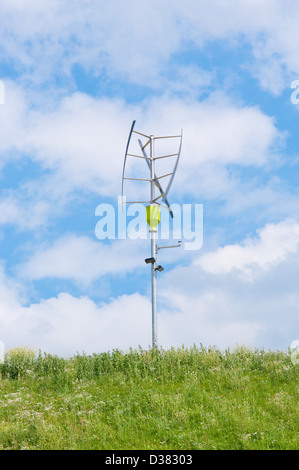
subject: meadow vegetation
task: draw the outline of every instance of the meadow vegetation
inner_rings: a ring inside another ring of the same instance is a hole
[[[0,365],[0,450],[34,449],[38,450],[55,449],[108,449],[165,450],[212,449],[260,449],[267,450],[298,449],[298,388],[299,366],[292,364],[289,354],[277,351],[251,350],[244,347],[223,351],[216,349],[195,346],[191,348],[144,350],[131,350],[126,353],[116,350],[110,352],[90,355],[79,354],[67,359],[26,348],[17,348],[6,352],[4,363]]]

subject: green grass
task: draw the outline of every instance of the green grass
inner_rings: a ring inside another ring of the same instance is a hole
[[[298,386],[299,366],[292,364],[290,357],[287,353],[258,350],[254,351],[244,348],[222,352],[214,348],[205,349],[196,347],[165,350],[139,350],[126,353],[115,350],[110,353],[79,355],[66,359],[46,354],[34,354],[30,349],[20,348],[7,352],[4,364],[0,365],[0,449],[99,449],[173,450],[204,449],[298,449]]]

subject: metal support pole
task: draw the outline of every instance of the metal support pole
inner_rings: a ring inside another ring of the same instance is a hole
[[[152,292],[152,344],[153,350],[157,345],[157,279],[156,262],[151,263],[151,270]],[[156,245],[156,230],[151,230],[151,256],[155,259]]]
[[[151,271],[152,293],[152,348],[155,349],[157,345],[157,281],[156,262],[151,263]],[[150,148],[151,170],[151,203],[155,200],[155,186],[154,181],[155,177],[154,158],[154,136],[150,136]],[[157,230],[150,230],[151,238],[151,257],[155,259],[156,257],[156,234]]]

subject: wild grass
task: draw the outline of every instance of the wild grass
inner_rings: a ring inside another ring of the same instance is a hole
[[[139,349],[124,353],[118,350],[94,355],[78,354],[69,359],[34,351],[28,348],[18,348],[7,352],[4,363],[0,365],[0,450],[34,449],[38,450],[71,449],[109,449],[166,450],[203,449],[268,449],[275,450],[298,449],[299,440],[298,399],[298,365],[292,364],[289,354],[276,351],[252,350],[241,347],[235,350],[222,352],[215,348],[194,347],[189,348],[146,350]]]

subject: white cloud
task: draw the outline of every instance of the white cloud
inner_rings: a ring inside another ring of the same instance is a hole
[[[146,79],[153,82],[157,77],[157,71],[175,49],[179,40],[179,33],[173,22],[173,17],[167,6],[155,1],[138,2],[130,0],[125,3],[120,1],[112,3],[89,1],[83,2],[74,0],[71,10],[67,1],[55,1],[48,4],[46,8],[38,2],[32,1],[22,5],[7,1],[3,2],[2,22],[6,25],[0,37],[3,49],[8,56],[17,60],[18,66],[34,73],[31,79],[35,81],[47,79],[59,65],[59,71],[68,76],[73,65],[77,62],[98,74],[105,68],[109,67],[111,74],[115,73],[122,74],[135,82]],[[13,41],[6,29],[14,32]],[[158,7],[159,15],[155,14]]]
[[[257,107],[239,107],[226,101],[222,95],[214,94],[205,102],[195,105],[178,108],[178,114],[186,125],[184,149],[186,153],[187,163],[192,164],[207,162],[216,162],[224,165],[233,163],[243,166],[251,165],[258,166],[265,164],[271,156],[270,148],[282,137],[276,128],[272,118],[262,113]],[[170,108],[173,103],[169,103]]]
[[[253,210],[253,213],[258,213],[259,219],[277,221],[287,217],[292,217],[299,212],[299,200],[296,191],[286,187],[285,181],[276,175],[265,182],[267,175],[259,173],[263,178],[259,184],[254,179],[250,182],[244,183],[241,178],[227,178],[227,187],[224,187],[223,193],[226,198],[224,209],[224,214],[227,216],[236,215]]]
[[[209,192],[213,189],[223,196],[223,189],[230,190],[231,182],[223,167],[229,164],[261,166],[268,165],[275,161],[285,137],[275,126],[274,120],[255,107],[242,107],[232,102],[224,95],[220,93],[213,94],[207,99],[203,101],[172,99],[168,97],[153,98],[135,106],[129,105],[120,100],[93,98],[81,93],[76,93],[63,99],[50,108],[40,102],[38,109],[31,109],[30,97],[25,95],[25,91],[14,86],[7,86],[7,105],[1,109],[3,121],[10,115],[14,116],[13,121],[8,120],[0,133],[5,143],[4,155],[16,149],[23,152],[43,169],[48,171],[47,180],[43,179],[43,183],[31,182],[30,186],[35,196],[39,201],[50,200],[61,205],[68,194],[77,189],[92,191],[105,196],[120,195],[121,173],[125,147],[130,125],[133,119],[137,119],[137,128],[141,131],[158,135],[179,133],[182,127],[184,131],[183,152],[177,186],[194,192],[198,191],[197,171],[202,171],[205,176],[201,186]],[[214,178],[218,176],[218,184],[204,183],[210,174]],[[24,199],[22,191],[19,198]]]
[[[210,273],[223,275],[235,270],[251,278],[261,271],[269,271],[272,267],[281,263],[291,254],[297,253],[299,248],[299,223],[295,220],[287,220],[276,224],[269,224],[258,231],[258,238],[245,240],[244,244],[227,245],[218,249],[214,252],[206,253],[199,257],[195,264],[199,265],[206,271]]]
[[[69,355],[84,351],[89,354],[111,350],[116,348],[125,349],[132,347],[136,348],[140,345],[147,348],[150,343],[150,306],[148,300],[136,293],[130,296],[123,296],[109,303],[98,306],[87,297],[76,298],[66,293],[61,293],[58,297],[49,299],[22,310],[21,321],[25,322],[27,318],[31,319],[31,325],[26,328],[26,334],[23,338],[31,338],[32,345],[45,351],[57,354]]]
[[[35,200],[31,198],[21,198],[25,195],[21,191],[20,195],[16,190],[16,194],[12,195],[12,190],[9,195],[3,197],[0,201],[0,225],[10,225],[17,226],[19,231],[28,230],[33,230],[38,227],[40,228],[47,223],[49,215],[54,212],[51,201],[43,199],[44,200]],[[58,209],[56,205],[56,210],[54,209],[57,215]]]
[[[259,335],[266,329],[262,319],[251,318],[245,315],[240,314],[238,301],[219,287],[209,285],[202,281],[200,271],[191,267],[187,267],[172,271],[160,288],[163,307],[158,317],[159,329],[159,339],[163,345],[168,347],[172,345],[176,346],[198,344],[202,343],[206,346],[215,346],[222,349],[240,344],[252,346],[258,341]],[[188,287],[187,282],[193,287]],[[193,274],[195,278],[191,279]]]
[[[135,115],[138,122],[137,127],[142,131],[159,135],[159,128],[162,135],[168,132],[179,133],[181,128],[184,127],[184,164],[197,165],[206,162],[216,161],[221,164],[235,163],[241,165],[264,165],[271,156],[271,147],[280,143],[282,136],[275,126],[273,119],[254,107],[239,107],[230,102],[220,94],[213,95],[203,102],[176,100],[166,98],[154,99],[139,106],[126,106],[122,101],[95,99],[79,93],[62,100],[61,105],[52,113],[37,112],[30,115],[27,141],[36,154],[36,158],[44,163],[49,168],[59,168],[65,177],[71,178],[80,185],[94,187],[93,179],[97,177],[106,183],[120,173],[120,169],[128,132],[128,124]]]
[[[238,343],[254,347],[286,349],[297,336],[299,300],[297,289],[297,275],[299,263],[299,225],[295,220],[287,220],[277,224],[269,224],[258,232],[258,238],[245,240],[242,245],[229,246],[201,256],[198,263],[183,267],[178,266],[172,271],[165,271],[158,280],[158,330],[159,344],[164,347],[198,344],[213,345],[222,348],[231,347]],[[1,339],[7,346],[25,344],[53,353],[67,355],[77,351],[98,352],[114,348],[142,347],[147,348],[151,342],[151,309],[150,300],[138,294],[126,295],[99,305],[86,296],[78,298],[66,293],[24,307],[17,286],[6,278],[2,269],[0,288],[0,307]],[[116,259],[117,250],[97,251],[95,246],[83,237],[79,239],[69,239],[70,250],[65,240],[51,249],[33,257],[25,267],[28,274],[38,277],[50,274],[77,278],[80,282],[87,278],[79,273],[90,263],[92,276],[102,275],[107,267],[105,260],[119,269]],[[104,266],[98,268],[99,254],[103,255]],[[78,260],[72,260],[76,251]],[[128,256],[122,252],[120,256]],[[64,249],[67,255],[64,259]]]
[[[252,64],[245,67],[250,71],[255,78],[257,78],[260,83],[260,86],[265,90],[277,96],[281,94],[284,89],[289,87],[290,83],[289,77],[284,65],[277,58],[270,55],[269,57],[265,57],[266,53],[262,52],[263,58],[261,56],[260,58],[261,52],[258,46],[255,46],[256,51],[255,55],[256,59]]]
[[[263,87],[277,93],[287,84],[288,75],[299,73],[297,48],[299,8],[296,0],[237,0],[217,1],[193,0],[179,1],[167,0],[162,3],[156,0],[146,0],[142,2],[117,0],[112,3],[93,1],[73,1],[71,10],[67,1],[53,1],[47,4],[47,8],[40,2],[32,0],[25,3],[9,0],[3,0],[1,5],[2,13],[2,25],[0,40],[3,56],[15,61],[18,68],[30,82],[44,81],[57,72],[66,76],[70,76],[73,64],[79,63],[98,77],[103,70],[109,69],[110,76],[118,76],[132,82],[157,87],[170,62],[174,53],[184,51],[184,44],[190,43],[201,49],[209,42],[215,40],[225,40],[232,47],[237,47],[239,38],[251,45],[253,53],[251,60],[246,59],[247,65],[252,65],[254,74],[260,78]],[[277,70],[277,76],[269,76],[269,70]]]
[[[273,227],[266,227],[264,233],[268,232],[267,241],[257,242],[253,248],[250,244],[240,251],[236,246],[231,250],[226,247],[201,258],[204,262],[184,267],[178,267],[169,273],[165,273],[159,284],[159,295],[162,302],[160,317],[161,330],[159,338],[167,344],[180,341],[189,344],[202,342],[208,345],[215,345],[222,348],[240,343],[254,347],[286,350],[294,339],[298,337],[298,324],[299,296],[297,290],[297,275],[299,264],[299,252],[298,233],[288,234],[287,226],[291,230],[291,224],[277,224],[275,235]]]
[[[20,158],[20,153],[22,149],[21,144],[23,144],[25,139],[25,126],[27,115],[27,102],[23,90],[14,84],[8,79],[5,83],[5,105],[0,105],[0,168],[8,161],[15,160],[16,158]]]
[[[46,168],[56,170],[64,181],[64,186],[69,189],[78,188],[89,189],[104,194],[110,188],[120,184],[121,167],[128,130],[131,120],[132,111],[123,102],[105,99],[95,99],[81,93],[76,93],[70,97],[65,98],[54,112],[34,112],[30,114],[29,119],[27,142],[36,159]]]
[[[0,303],[0,315],[1,327],[0,336],[6,348],[27,345],[33,348],[40,349],[44,352],[67,356],[83,351],[89,354],[111,350],[116,348],[125,349],[142,345],[145,349],[150,345],[151,337],[150,302],[137,293],[130,296],[123,296],[107,304],[97,305],[87,297],[76,298],[67,293],[61,293],[56,297],[44,300],[37,304],[33,304],[28,307],[24,307],[15,301],[13,316],[9,317],[12,311],[7,298],[2,297]]]
[[[0,202],[0,223],[40,229],[34,235],[39,236],[49,217],[60,213],[76,190],[92,191],[104,197],[119,195],[123,155],[131,120],[137,119],[138,129],[147,133],[172,134],[184,129],[182,163],[175,181],[177,194],[228,200],[231,210],[239,210],[261,203],[273,214],[279,202],[281,213],[298,209],[298,202],[270,186],[259,188],[243,184],[227,167],[272,168],[285,137],[278,129],[273,118],[264,114],[259,108],[235,103],[221,93],[214,93],[200,102],[195,101],[212,84],[213,73],[192,62],[192,51],[204,52],[205,45],[220,40],[229,48],[239,48],[239,42],[249,44],[243,64],[259,81],[263,88],[277,95],[288,85],[289,76],[299,73],[297,44],[299,9],[296,1],[268,0],[191,0],[181,1],[135,0],[108,2],[73,0],[71,9],[66,0],[54,0],[45,5],[38,0],[3,0],[1,4],[0,50],[4,61],[14,68],[19,87],[6,80],[6,105],[0,107],[0,167],[26,154],[41,170],[38,177],[4,194]],[[237,342],[288,346],[287,339],[292,339],[299,303],[295,282],[298,270],[298,221],[285,221],[278,224],[269,224],[258,232],[257,237],[244,240],[242,244],[228,245],[201,256],[195,265],[164,273],[158,286],[167,304],[159,310],[159,332],[162,345],[202,343],[224,346]],[[87,297],[76,298],[66,293],[25,307],[15,283],[9,283],[2,270],[0,278],[0,340],[17,345],[25,342],[55,353],[71,353],[81,348],[92,352],[115,347],[146,346],[150,343],[150,301],[137,294],[121,297],[106,304],[97,305]],[[106,274],[129,271],[139,266],[143,258],[127,241],[105,245],[85,237],[70,235],[38,247],[18,269],[25,280],[52,277],[70,280],[85,286]],[[82,93],[69,94],[73,90],[72,67],[79,63],[92,78],[108,73],[109,78],[149,87],[157,91],[165,90],[165,94],[131,106],[121,100],[93,98]],[[187,45],[191,45],[188,66],[179,63]],[[181,94],[189,99],[175,99]],[[48,83],[47,90],[39,85]]]
[[[147,349],[151,344],[151,301],[137,293],[120,297],[99,305],[86,296],[77,298],[67,293],[61,293],[55,297],[24,307],[14,293],[6,290],[0,301],[0,318],[1,328],[0,337],[6,348],[25,345],[50,353],[66,356],[85,351],[89,354],[111,350],[117,348],[123,350],[140,346]],[[218,305],[216,299],[205,299],[204,295],[200,302],[185,301],[181,311],[173,310],[173,304],[167,309],[159,310],[158,317],[158,332],[159,344],[165,348],[185,345],[190,346],[194,344],[216,345],[221,348],[235,345],[236,343],[253,344],[258,334],[263,328],[259,322],[240,320],[231,320],[225,311],[221,322],[215,315],[215,309]],[[177,300],[175,295],[172,300]]]
[[[66,235],[57,240],[50,246],[43,248],[37,249],[31,257],[23,264],[19,266],[18,270],[20,274],[28,279],[35,280],[50,277],[70,280],[78,283],[81,287],[85,286],[104,275],[111,274],[129,272],[143,265],[142,250],[138,241],[126,240],[114,240],[108,243],[97,240],[95,241],[86,236]]]

